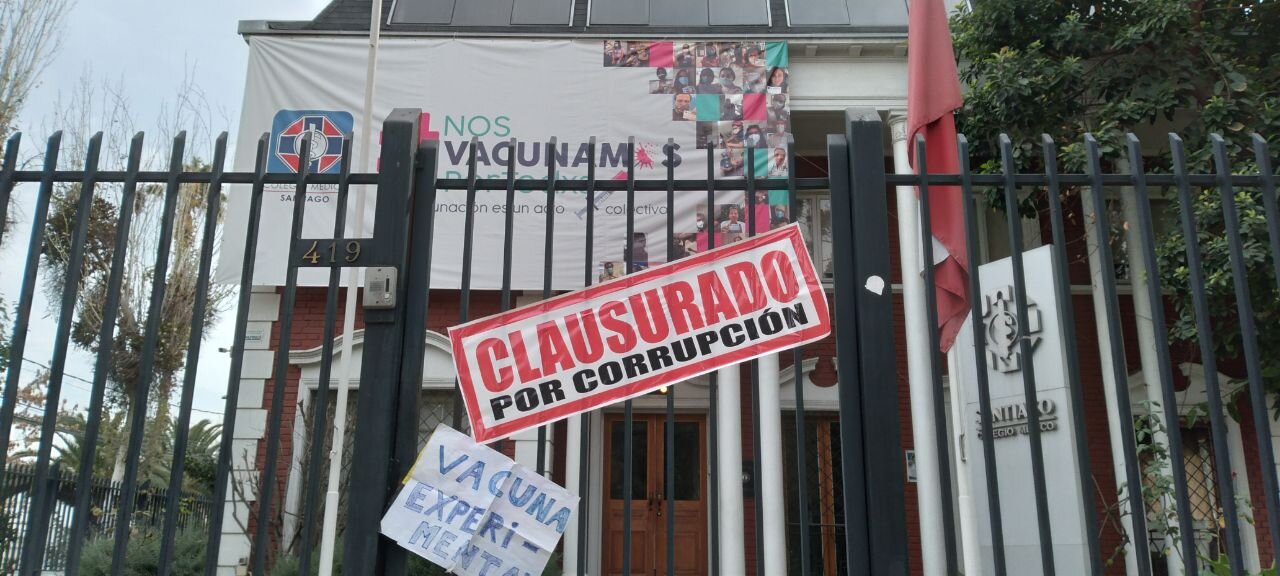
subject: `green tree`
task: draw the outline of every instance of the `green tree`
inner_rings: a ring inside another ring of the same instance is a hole
[[[981,0],[953,17],[951,26],[966,101],[957,116],[958,127],[971,141],[973,170],[990,173],[1000,171],[999,134],[1007,132],[1014,144],[1014,161],[1023,171],[1042,168],[1041,134],[1046,134],[1058,145],[1061,169],[1078,173],[1086,168],[1085,133],[1096,136],[1105,168],[1123,170],[1125,132],[1142,133],[1146,170],[1168,172],[1171,164],[1167,132],[1179,132],[1185,143],[1191,172],[1214,172],[1210,134],[1223,136],[1233,172],[1256,172],[1251,136],[1255,132],[1280,142],[1280,52],[1273,47],[1280,36],[1280,3],[1261,0],[1208,1],[1200,0]],[[1215,337],[1215,355],[1220,361],[1239,358],[1241,339],[1221,205],[1217,189],[1196,189],[1189,210],[1196,217]],[[1280,303],[1273,278],[1260,191],[1240,188],[1236,195],[1242,220],[1247,276],[1263,351],[1280,348]],[[1183,237],[1176,223],[1157,239],[1159,276],[1174,308],[1168,331],[1175,345],[1198,351]],[[1264,354],[1267,388],[1280,393],[1280,354]],[[1044,210],[1043,194],[1030,194],[1017,208],[1026,217]],[[1130,223],[1114,216],[1112,234],[1101,240],[1119,246]],[[1063,192],[1068,220],[1083,221],[1072,198],[1079,190],[1067,187]],[[992,191],[987,195],[994,205],[1004,208],[1003,198]],[[1162,215],[1177,222],[1177,212]]]
[[[1280,51],[1274,50],[1274,39],[1280,36],[1280,4],[1268,1],[1136,0],[1115,1],[985,0],[953,18],[952,30],[966,96],[957,124],[974,144],[974,170],[999,171],[998,133],[1008,133],[1015,144],[1014,157],[1021,168],[1040,168],[1040,134],[1048,134],[1059,147],[1064,170],[1081,171],[1085,166],[1084,134],[1091,133],[1099,140],[1103,161],[1112,166],[1125,155],[1122,135],[1131,131],[1146,133],[1144,152],[1147,170],[1169,171],[1170,159],[1166,132],[1179,132],[1186,143],[1191,171],[1213,172],[1210,133],[1223,135],[1233,171],[1245,174],[1256,170],[1251,133],[1280,139]],[[1196,190],[1191,210],[1197,218],[1214,330],[1217,358],[1236,359],[1242,347],[1220,200],[1215,189]],[[1276,298],[1260,192],[1247,189],[1238,191],[1248,277],[1263,351],[1280,347],[1280,330],[1266,329],[1280,321],[1280,299]],[[1161,281],[1172,294],[1189,294],[1190,288],[1182,235],[1177,225],[1157,241]],[[1197,333],[1190,298],[1175,298],[1170,333],[1174,343],[1195,348]],[[1264,358],[1268,389],[1280,393],[1280,356],[1272,354]],[[1037,212],[1034,194],[1019,209],[1029,216]],[[1122,234],[1114,234],[1111,241],[1123,241]],[[1116,222],[1117,232],[1129,224]]]
[[[140,375],[151,287],[155,278],[155,259],[166,191],[163,184],[138,185],[126,249],[121,290],[112,347],[112,362],[107,372],[109,404],[121,408],[126,415],[123,427],[126,438],[135,418],[146,418],[142,459],[158,463],[172,454],[166,439],[172,422],[170,401],[184,374],[188,340],[194,319],[191,313],[198,292],[197,280],[203,230],[209,226],[221,226],[221,221],[205,222],[207,185],[181,184],[178,191],[169,264],[147,407],[132,405]],[[71,331],[71,342],[85,351],[96,354],[107,294],[123,193],[121,184],[100,184],[95,188],[87,231],[77,315]],[[63,155],[69,165],[82,168],[86,161],[84,143],[88,141],[95,125],[113,128],[103,134],[102,161],[126,159],[135,122],[121,87],[97,84],[85,78],[54,120],[66,133]],[[43,249],[44,286],[54,307],[66,282],[78,200],[82,192],[79,183],[59,184],[53,195]],[[176,133],[178,127],[188,128],[188,141],[195,150],[183,168],[194,172],[207,171],[211,167],[194,155],[207,151],[205,137],[209,135],[206,103],[198,87],[189,82],[180,88],[176,111],[162,119],[161,137],[148,141],[154,148],[143,157],[142,169],[166,168],[169,141],[163,135]],[[206,289],[205,336],[210,332],[230,292],[229,286],[210,283]],[[128,441],[121,441],[115,448],[112,480],[123,480]]]

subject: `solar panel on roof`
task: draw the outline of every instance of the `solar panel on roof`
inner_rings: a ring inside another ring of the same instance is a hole
[[[657,26],[709,26],[708,7],[706,0],[650,0],[650,17],[649,24]]]
[[[769,25],[768,5],[767,0],[709,0],[710,25]]]
[[[399,0],[395,2],[391,18],[391,24],[449,24],[453,18],[454,6],[454,0]]]
[[[541,24],[546,25],[567,25],[571,16],[573,0],[515,0],[514,10],[511,19],[511,23],[521,25]]]
[[[514,0],[462,0],[457,2],[451,24],[457,26],[506,26],[511,24]]]
[[[647,25],[650,21],[648,0],[591,0],[590,9],[590,24],[639,25]]]
[[[788,0],[788,11],[790,24],[795,26],[818,25],[846,25],[850,23],[848,0]]]
[[[905,26],[907,22],[906,2],[895,0],[891,1],[881,0],[847,0],[849,5],[849,11],[853,26]]]

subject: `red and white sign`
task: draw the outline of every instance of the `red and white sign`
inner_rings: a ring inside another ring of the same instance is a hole
[[[798,226],[793,224],[753,238],[449,329],[455,364],[474,438],[486,442],[641,395],[717,369],[824,338],[831,330],[828,306]]]

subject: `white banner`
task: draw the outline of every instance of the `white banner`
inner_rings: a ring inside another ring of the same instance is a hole
[[[354,132],[357,159],[361,128],[375,131],[368,164],[354,171],[374,171],[377,157],[377,131],[393,107],[422,108],[425,137],[440,140],[439,177],[465,178],[468,141],[478,137],[477,164],[480,178],[504,178],[513,157],[518,178],[546,178],[546,141],[555,136],[559,179],[584,179],[587,175],[589,138],[597,138],[596,178],[625,180],[628,155],[634,154],[636,179],[666,179],[664,145],[674,138],[674,172],[677,179],[706,179],[708,142],[717,146],[712,159],[717,179],[741,179],[753,163],[755,177],[786,177],[786,140],[790,129],[787,43],[781,42],[584,41],[388,38],[381,45],[373,127],[353,126],[362,101],[367,41],[357,37],[253,37],[234,169],[252,171],[257,138],[270,130],[270,171],[289,173],[299,169],[298,144],[305,138],[311,142],[311,171],[336,174],[342,135]],[[586,260],[586,193],[567,191],[556,194],[553,248],[553,287],[558,290],[581,288],[587,266],[595,278],[606,279],[623,275],[627,208],[624,193],[597,193],[593,254]],[[719,246],[745,237],[746,203],[742,192],[718,192],[711,210],[704,191],[677,192],[673,241],[680,256],[705,250],[713,233]],[[518,191],[514,207],[512,288],[543,288],[546,193]],[[254,284],[283,285],[294,189],[288,185],[272,187],[265,193]],[[505,190],[477,194],[473,289],[500,289],[504,241]],[[461,283],[465,191],[441,191],[438,196],[432,279],[433,288],[459,288]],[[640,269],[666,261],[666,192],[636,193],[634,267]],[[248,209],[248,186],[233,186],[216,280],[235,283],[240,274]],[[312,186],[302,235],[307,238],[331,238],[336,198],[332,187]],[[758,232],[789,222],[789,198],[785,192],[759,192],[755,217]],[[363,208],[366,234],[372,229],[373,192],[366,207],[352,206],[347,235],[352,234],[358,209]],[[326,285],[327,269],[302,269],[299,285]],[[635,137],[635,151],[628,149],[628,137]]]
[[[419,456],[402,489],[382,519],[380,532],[408,550],[460,576],[482,576],[488,574],[541,574],[577,509],[579,498],[547,479],[446,425],[440,424]]]

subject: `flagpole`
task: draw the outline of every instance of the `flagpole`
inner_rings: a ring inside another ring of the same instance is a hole
[[[352,346],[358,290],[358,268],[347,268],[340,376],[338,382],[328,476],[328,487],[325,500],[319,569],[319,576],[331,576],[335,551],[337,516],[339,504],[342,462],[344,455],[346,420],[352,365]],[[382,0],[373,0],[371,10],[368,57],[361,120],[359,124],[360,141],[358,169],[368,170],[370,153],[377,65],[383,4]],[[354,226],[354,238],[364,237],[367,186],[357,186],[355,204],[357,215]]]
[[[930,576],[945,574],[947,569],[945,531],[943,519],[936,426],[945,426],[946,422],[936,422],[931,416],[935,413],[932,382],[934,356],[931,349],[928,331],[940,329],[929,324],[925,291],[933,286],[925,286],[921,274],[922,267],[927,264],[921,262],[921,238],[918,203],[914,186],[899,186],[896,191],[900,256],[902,275],[909,393],[911,409],[917,479],[917,491],[923,574]],[[892,136],[895,171],[900,174],[913,174],[908,157],[908,147],[905,115],[892,114],[889,119]]]

